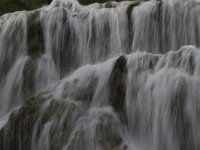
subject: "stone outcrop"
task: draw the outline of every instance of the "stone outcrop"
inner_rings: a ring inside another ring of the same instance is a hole
[[[27,0],[29,1],[25,0],[1,0],[0,3],[0,15],[2,15],[6,13],[17,11],[24,10],[31,10],[36,9],[43,6],[44,5],[48,4],[53,0]]]

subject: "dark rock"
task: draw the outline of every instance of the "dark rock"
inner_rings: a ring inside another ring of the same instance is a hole
[[[43,32],[41,23],[39,19],[39,13],[38,11],[34,11],[29,17],[27,21],[27,36],[28,52],[29,56],[33,59],[35,59],[39,57],[43,52],[44,54],[44,47]]]
[[[110,84],[109,82],[110,88],[110,98],[109,102],[112,107],[117,111],[120,112],[122,112],[124,108],[124,104],[126,93],[126,84],[127,72],[127,68],[126,66],[127,60],[125,56],[120,56],[116,61],[113,67],[113,69],[110,78]]]
[[[113,1],[111,0],[77,0],[81,3],[79,4],[88,5],[94,3],[107,3],[105,2],[109,3]],[[126,1],[124,0],[114,0],[117,2]],[[132,0],[130,0],[130,1],[131,1]]]
[[[17,111],[15,111],[11,114],[9,119],[5,126],[0,130],[0,138],[1,136],[0,145],[0,149],[3,150],[24,150],[31,149],[31,138],[35,122],[38,117],[39,113],[39,108],[42,103],[44,100],[39,94],[37,97],[31,98]]]
[[[97,125],[96,130],[99,143],[102,145],[104,150],[109,150],[113,149],[112,150],[121,145],[122,145],[123,141],[121,137],[118,132],[118,130],[116,130],[116,123],[111,115],[107,114],[103,114],[99,119],[101,120],[99,124]]]
[[[30,1],[24,0],[20,0],[20,2],[23,6],[24,5],[25,8],[27,8],[27,10],[31,10],[36,9],[40,7],[51,3],[52,0],[28,0]]]
[[[22,87],[22,91],[24,95],[24,97],[25,99],[31,96],[35,93],[35,77],[36,65],[36,61],[31,59],[29,59],[24,67],[23,74]]]
[[[134,22],[132,18],[132,12],[134,8],[135,7],[139,5],[140,4],[140,0],[139,1],[135,1],[127,7],[127,11],[126,11],[128,19],[128,31],[129,29],[128,35],[129,39],[128,44],[129,49],[132,49],[130,47],[132,46],[133,36],[134,38],[133,32],[134,34],[133,30],[133,26]],[[127,53],[130,53],[130,50],[128,50]]]
[[[31,10],[36,9],[43,6],[43,5],[50,4],[50,2],[53,0],[27,0],[29,1],[25,0],[1,0],[0,3],[0,15],[2,15],[6,13],[17,11],[24,10]]]
[[[56,150],[61,149],[63,145],[67,142],[71,133],[75,123],[79,118],[80,116],[84,114],[84,107],[72,103],[64,102],[63,101],[59,102],[53,99],[52,100],[52,96],[47,93],[43,93],[36,96],[28,99],[24,104],[19,110],[15,111],[11,114],[9,119],[5,126],[0,130],[0,150],[24,150],[31,149],[33,138],[39,139],[45,126],[50,120],[54,119],[53,123],[50,130],[49,136],[50,146],[52,150]],[[62,121],[62,125],[59,126],[60,121]],[[44,107],[46,103],[48,105]],[[35,131],[35,135],[33,134]],[[64,119],[63,117],[64,114]]]

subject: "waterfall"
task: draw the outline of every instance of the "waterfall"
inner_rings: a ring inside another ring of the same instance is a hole
[[[21,11],[0,15],[0,150],[200,150],[200,91],[200,4],[200,0],[140,0],[116,2],[112,1],[87,5],[82,5],[76,0],[53,0],[51,4],[32,11]]]

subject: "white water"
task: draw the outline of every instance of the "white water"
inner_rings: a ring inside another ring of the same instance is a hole
[[[65,0],[54,0],[50,5],[31,12],[17,12],[0,17],[0,117],[0,128],[4,125],[8,113],[17,107],[21,106],[27,98],[41,91],[49,91],[52,96],[39,110],[40,115],[34,124],[34,130],[31,136],[31,150],[48,150],[52,149],[73,150],[188,150],[200,150],[200,129],[199,114],[200,104],[199,100],[200,78],[200,49],[200,21],[199,17],[200,11],[199,1],[179,0],[170,0],[142,2],[136,6],[132,7],[136,2],[126,1],[119,3],[115,2],[104,4],[94,4],[87,6],[80,5],[77,1]],[[115,110],[110,104],[111,95],[115,92],[110,89],[110,81],[115,62],[122,53],[127,57],[127,78],[123,81],[125,85],[125,94],[123,110]],[[44,115],[54,99],[64,105],[73,105],[74,111],[66,109],[60,117],[58,110],[43,124]],[[38,51],[39,46],[31,48],[29,41],[37,39],[39,34],[43,34],[38,44],[43,41],[44,48],[36,58],[31,55]],[[35,20],[31,18],[35,13],[39,25],[33,26],[37,28],[41,25],[42,30],[29,37],[30,24],[36,24]],[[52,131],[57,139],[51,143]],[[64,125],[68,118],[68,124]]]

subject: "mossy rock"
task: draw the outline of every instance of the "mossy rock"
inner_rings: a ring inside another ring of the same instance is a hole
[[[9,119],[5,126],[0,130],[0,138],[1,136],[0,145],[0,149],[3,150],[24,150],[31,149],[31,141],[30,139],[33,131],[34,125],[39,114],[39,108],[46,98],[45,98],[40,95],[37,96],[29,99],[25,102],[25,103],[20,109],[15,111],[11,114]]]
[[[32,139],[33,141],[33,134],[35,130],[36,132],[35,138],[39,139],[46,124],[54,120],[51,127],[49,135],[51,135],[49,139],[51,144],[52,150],[62,149],[63,144],[67,142],[74,126],[75,122],[83,115],[85,111],[85,107],[81,105],[77,105],[66,101],[58,101],[53,98],[52,95],[48,93],[42,93],[34,97],[27,99],[19,110],[14,111],[10,116],[8,121],[0,131],[0,150],[24,150],[31,149]],[[62,120],[62,126],[59,125]],[[12,135],[12,137],[9,136]]]

